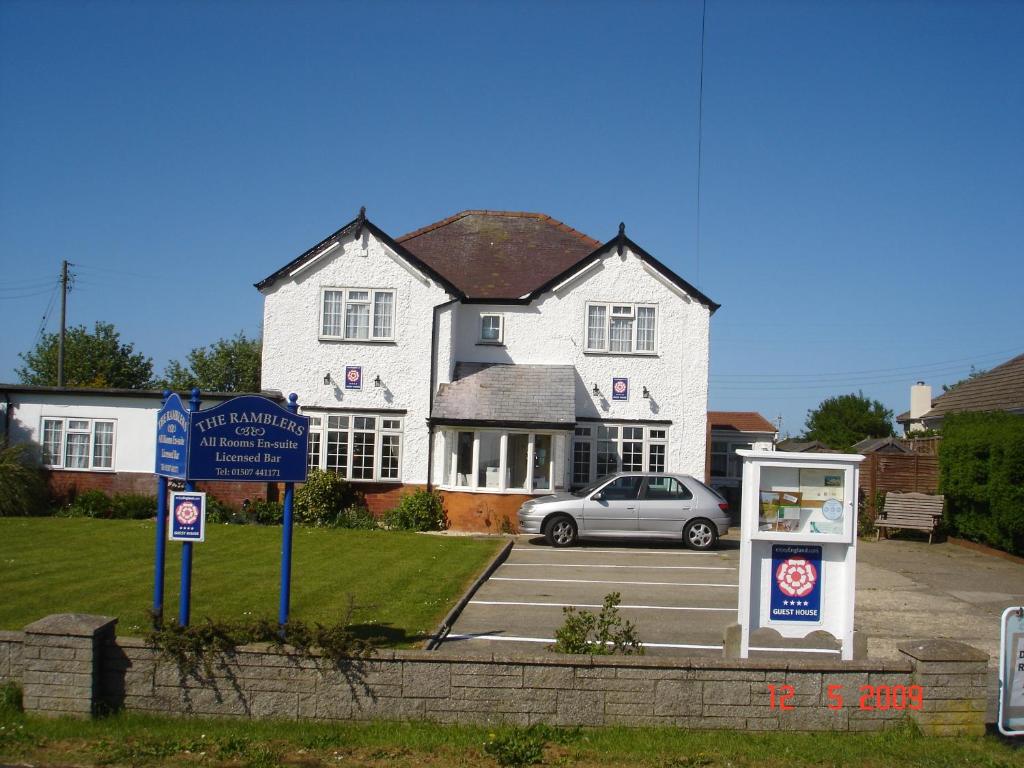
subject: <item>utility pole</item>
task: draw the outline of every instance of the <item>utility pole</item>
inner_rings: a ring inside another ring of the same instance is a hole
[[[62,260],[62,271],[60,280],[61,284],[61,313],[59,339],[57,369],[57,387],[64,387],[64,355],[66,328],[66,307],[68,288],[68,270],[69,262],[66,260]]]

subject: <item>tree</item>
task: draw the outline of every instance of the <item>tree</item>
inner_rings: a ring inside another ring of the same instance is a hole
[[[262,343],[260,339],[248,339],[243,331],[228,339],[221,339],[205,348],[194,348],[187,357],[187,365],[175,360],[168,364],[164,373],[165,384],[168,388],[181,391],[197,387],[201,390],[223,392],[256,392],[260,391]]]
[[[944,384],[942,386],[943,392],[946,393],[950,392],[967,382],[977,378],[987,373],[987,369],[977,370],[973,364],[971,366],[970,372],[967,377],[948,385]]]
[[[153,386],[153,367],[151,358],[135,352],[133,344],[121,342],[119,333],[111,323],[96,321],[92,333],[83,325],[71,327],[66,331],[64,370],[65,387],[100,387],[141,389]],[[57,376],[59,337],[57,333],[45,334],[32,350],[18,355],[26,365],[16,370],[22,384],[46,386],[57,386]]]
[[[894,436],[892,422],[893,412],[885,408],[881,402],[867,398],[861,392],[857,394],[841,395],[824,400],[816,409],[808,411],[804,436],[804,440],[818,440],[835,449],[847,450],[855,443],[865,438]]]

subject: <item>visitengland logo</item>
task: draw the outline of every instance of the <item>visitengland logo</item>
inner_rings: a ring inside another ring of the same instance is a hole
[[[354,369],[350,369],[347,374],[347,377],[349,381],[354,383],[359,381],[360,377],[359,371]]]
[[[804,597],[813,590],[818,578],[817,570],[811,562],[801,558],[789,558],[781,563],[776,570],[775,577],[779,590],[788,597]]]
[[[625,392],[627,387],[626,382],[619,380],[621,381],[616,381],[614,385],[614,389],[616,393],[621,394]]]
[[[175,515],[179,523],[183,525],[191,525],[195,523],[199,516],[199,509],[192,501],[184,501],[178,505],[175,511]]]

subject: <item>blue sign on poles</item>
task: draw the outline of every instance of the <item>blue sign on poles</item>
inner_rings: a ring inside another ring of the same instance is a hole
[[[203,542],[205,538],[206,493],[202,492],[187,491],[187,492],[171,492],[171,507],[169,539],[173,541],[194,542]]]
[[[628,400],[629,392],[628,378],[613,377],[612,392],[612,400]]]
[[[822,581],[821,564],[822,546],[800,545],[773,545],[769,620],[776,621],[820,622],[821,585]]]
[[[166,477],[181,479],[185,479],[186,473],[188,445],[188,412],[184,407],[178,394],[171,394],[157,415],[157,428],[155,474]]]
[[[344,385],[346,390],[362,390],[362,366],[345,366],[345,383]]]
[[[263,397],[252,395],[238,396],[210,409],[191,412],[188,433],[188,480],[219,480],[261,482],[305,482],[307,473],[308,417],[298,415]]]

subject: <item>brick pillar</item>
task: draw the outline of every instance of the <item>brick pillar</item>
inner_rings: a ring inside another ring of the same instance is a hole
[[[910,713],[924,734],[934,736],[984,735],[985,729],[988,654],[972,646],[949,640],[910,641],[899,646],[899,651],[911,659],[914,666],[913,681],[923,689],[923,708]]]
[[[43,618],[25,627],[23,650],[23,699],[25,711],[33,714],[87,718],[96,712],[99,691],[100,675],[99,665],[103,645],[113,640],[116,618],[79,614],[58,614]]]

